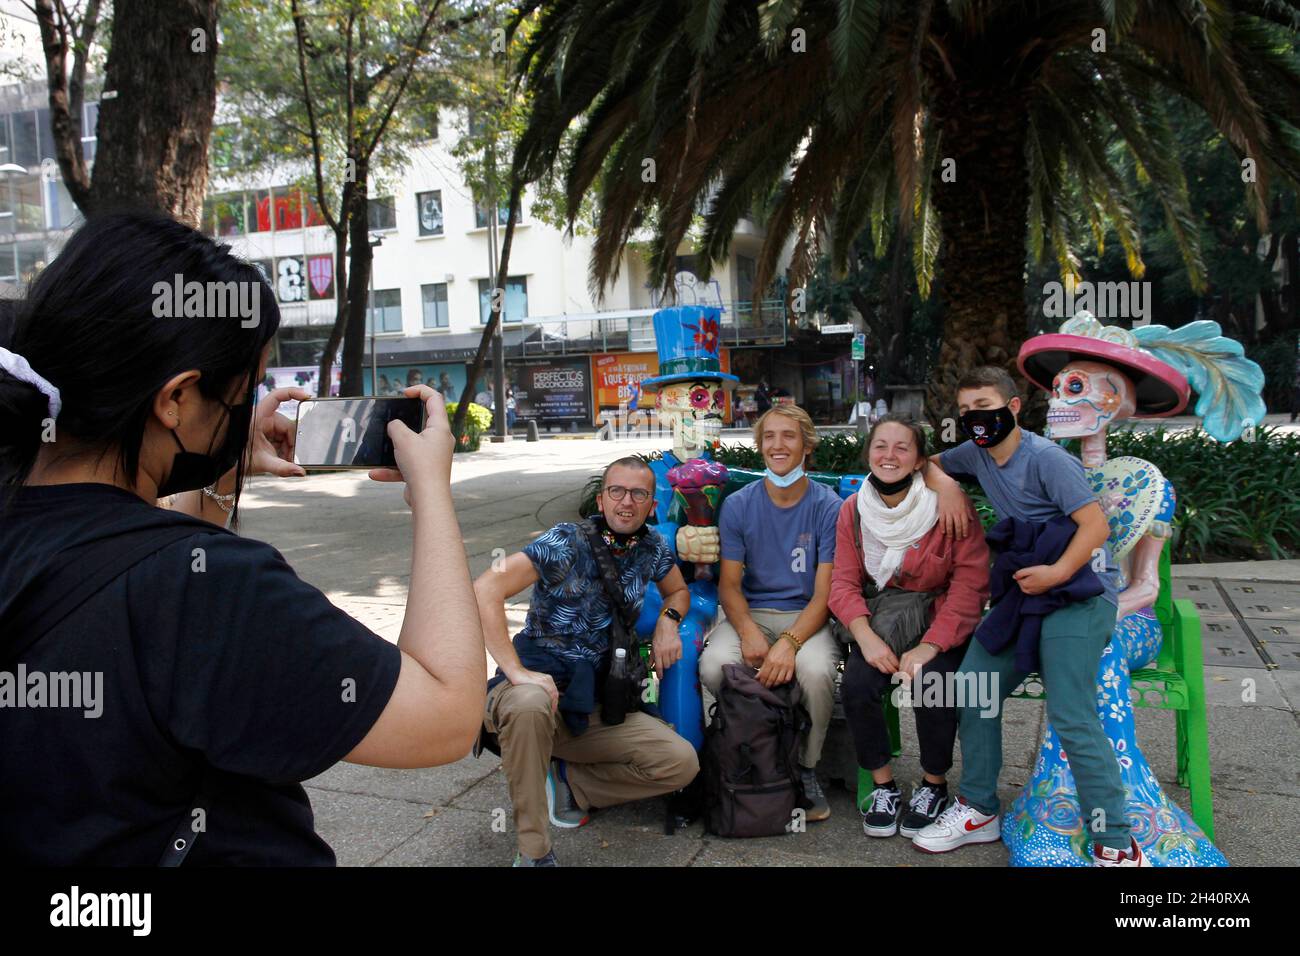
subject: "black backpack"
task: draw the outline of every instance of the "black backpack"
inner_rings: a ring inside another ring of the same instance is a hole
[[[725,664],[717,700],[710,710],[711,722],[705,733],[700,771],[705,793],[705,825],[708,832],[723,837],[752,837],[784,834],[793,820],[795,810],[812,806],[805,798],[797,758],[801,735],[811,722],[801,701],[802,693],[795,681],[770,689],[759,683],[753,669],[742,663]]]

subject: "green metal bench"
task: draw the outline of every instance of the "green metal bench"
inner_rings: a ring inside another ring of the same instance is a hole
[[[1176,723],[1176,770],[1178,783],[1190,791],[1192,817],[1210,840],[1214,840],[1213,800],[1211,787],[1205,683],[1200,620],[1192,601],[1172,598],[1169,549],[1167,542],[1159,563],[1160,593],[1154,608],[1164,634],[1160,653],[1151,666],[1130,672],[1134,706],[1174,710]],[[1039,674],[1032,674],[1009,696],[1019,698],[1042,699],[1046,696]],[[887,697],[884,704],[894,757],[901,751],[898,710]],[[858,805],[862,810],[874,786],[870,773],[859,767],[858,780]]]

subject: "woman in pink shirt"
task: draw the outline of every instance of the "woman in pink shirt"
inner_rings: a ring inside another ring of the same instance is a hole
[[[959,711],[950,675],[957,670],[989,595],[989,553],[979,521],[969,503],[971,532],[963,540],[945,535],[938,524],[937,498],[920,477],[926,458],[926,436],[920,426],[900,415],[885,415],[872,426],[865,449],[868,480],[841,508],[837,524],[836,547],[829,607],[852,636],[840,692],[860,765],[871,772],[875,786],[862,817],[866,835],[885,838],[899,831],[908,838],[936,819],[950,801],[945,776],[952,764]],[[918,644],[898,657],[872,628],[864,590],[870,581],[876,591],[891,588],[935,593],[929,625]],[[913,789],[908,810],[899,824],[901,795],[890,768],[891,749],[881,699],[904,681],[908,682],[915,715],[924,780]]]

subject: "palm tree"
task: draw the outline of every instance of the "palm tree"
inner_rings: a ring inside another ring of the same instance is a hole
[[[1012,365],[1025,323],[1025,253],[1056,256],[1063,277],[1076,271],[1074,211],[1078,209],[1098,242],[1113,230],[1135,278],[1144,270],[1133,207],[1135,182],[1156,192],[1194,286],[1204,285],[1204,269],[1161,88],[1198,106],[1253,169],[1252,206],[1262,222],[1270,173],[1300,182],[1300,67],[1294,50],[1300,0],[568,0],[527,0],[514,21],[535,27],[516,70],[536,99],[513,163],[520,181],[533,181],[561,163],[570,210],[596,182],[600,217],[590,273],[596,295],[617,276],[622,251],[638,227],[653,225],[651,279],[668,289],[678,248],[697,214],[704,215],[701,261],[724,257],[737,221],[753,202],[771,201],[755,290],[766,289],[786,243],[794,241],[791,288],[806,280],[824,241],[838,270],[845,267],[855,236],[869,228],[883,250],[894,215],[910,232],[921,293],[941,256],[944,336],[928,402],[932,418],[945,414],[959,373],[981,363]],[[580,127],[575,148],[560,149],[573,122]]]

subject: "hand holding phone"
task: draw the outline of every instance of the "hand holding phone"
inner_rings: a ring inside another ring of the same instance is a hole
[[[423,430],[415,432],[399,419],[388,423],[388,434],[393,443],[397,468],[378,468],[369,471],[369,478],[380,481],[405,481],[407,485],[404,495],[408,505],[415,506],[415,500],[424,491],[449,487],[454,442],[442,395],[428,385],[418,385],[405,388],[403,393],[409,398],[419,398],[425,401],[426,418]]]
[[[310,393],[300,387],[282,387],[271,391],[257,403],[250,439],[251,451],[250,471],[254,474],[268,474],[283,477],[304,477],[307,471],[295,462],[295,450],[296,428],[291,420],[277,412],[282,403],[293,400],[302,401],[311,399]]]

